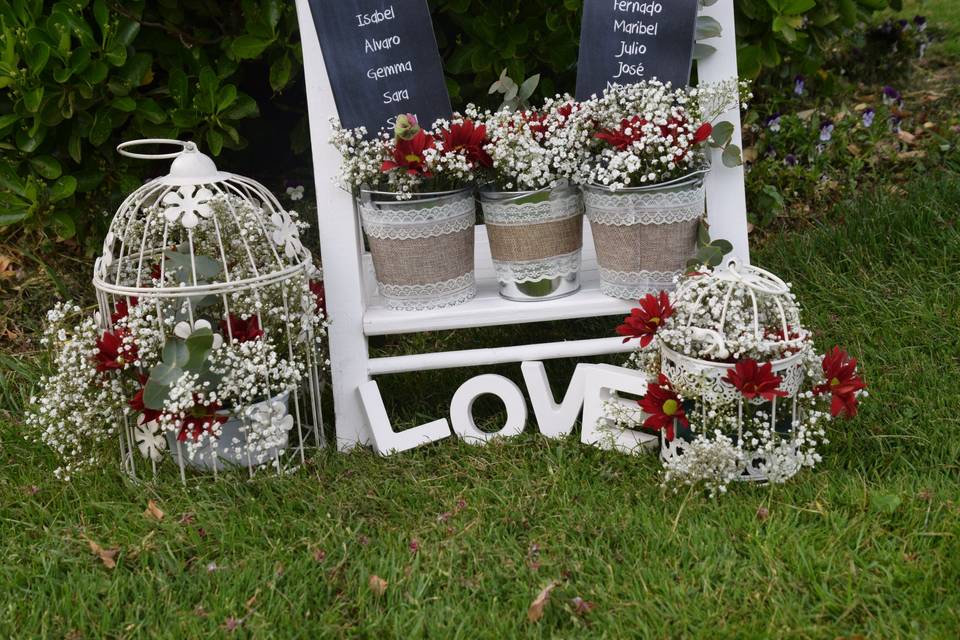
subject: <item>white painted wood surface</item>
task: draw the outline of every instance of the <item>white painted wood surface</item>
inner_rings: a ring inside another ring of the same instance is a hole
[[[472,302],[458,307],[426,312],[400,312],[387,309],[378,295],[370,257],[364,254],[359,218],[350,195],[333,184],[341,159],[329,142],[329,119],[337,113],[321,50],[307,0],[296,0],[302,42],[318,210],[318,221],[330,323],[329,339],[337,445],[342,450],[372,443],[372,434],[361,398],[361,385],[371,401],[379,388],[367,384],[373,376],[417,370],[477,366],[563,357],[584,357],[628,351],[632,348],[616,338],[566,342],[369,359],[367,336],[528,323],[626,314],[633,305],[600,295],[595,254],[588,224],[584,239],[583,291],[562,300],[529,303],[511,302],[497,296],[495,279],[484,226],[477,226],[476,255],[480,295]],[[749,259],[742,168],[726,169],[716,154],[707,184],[708,214],[714,236],[731,240],[736,255],[745,262]],[[723,27],[723,36],[709,41],[718,51],[700,64],[699,77],[706,82],[736,76],[736,50],[733,21],[733,0],[721,0],[703,12],[716,18]],[[731,112],[725,117],[735,124],[735,139],[739,145],[739,112]],[[428,440],[441,434],[435,423],[422,433]],[[379,420],[387,416],[378,407],[368,402]]]

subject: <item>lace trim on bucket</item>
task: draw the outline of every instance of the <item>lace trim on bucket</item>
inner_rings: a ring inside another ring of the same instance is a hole
[[[541,260],[518,262],[506,262],[494,260],[493,262],[499,281],[519,283],[533,282],[567,276],[580,271],[581,261],[581,250],[577,248],[574,252]]]
[[[407,240],[438,237],[464,231],[473,227],[475,223],[475,216],[472,212],[458,218],[454,218],[428,223],[420,223],[404,224],[371,222],[364,218],[363,223],[364,229],[368,236],[379,240]]]
[[[650,271],[628,272],[608,270],[600,267],[601,284],[600,288],[602,293],[608,296],[623,299],[636,300],[649,293],[657,293],[662,290],[669,291],[675,289],[675,278],[682,272],[678,271]]]
[[[583,206],[579,193],[574,192],[567,196],[542,202],[515,204],[486,201],[481,202],[485,222],[497,225],[527,225],[562,220],[582,214]]]
[[[389,207],[377,202],[360,202],[358,206],[365,231],[371,237],[379,239],[401,240],[436,237],[465,230],[474,225],[476,220],[475,203],[472,194],[454,201],[436,205]]]
[[[466,302],[474,298],[477,292],[474,272],[472,271],[459,277],[436,283],[417,285],[392,285],[378,282],[379,291],[386,301],[389,308],[404,311],[413,311],[435,309],[452,306]]]
[[[705,191],[702,186],[695,189],[671,192],[607,193],[584,192],[587,216],[590,221],[598,224],[620,226],[627,226],[639,224],[667,224],[691,221],[703,216],[705,211]]]

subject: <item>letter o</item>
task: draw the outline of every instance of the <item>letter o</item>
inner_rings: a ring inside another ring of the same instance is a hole
[[[526,401],[519,387],[510,380],[502,376],[493,374],[486,374],[468,380],[456,392],[451,402],[450,412],[453,431],[468,444],[483,444],[494,438],[516,436],[522,434],[527,418],[527,410]],[[507,417],[506,423],[500,431],[491,433],[480,430],[476,425],[473,415],[473,406],[478,397],[489,394],[499,397],[506,407]]]

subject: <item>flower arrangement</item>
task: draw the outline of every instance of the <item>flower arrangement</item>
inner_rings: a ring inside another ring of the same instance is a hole
[[[585,183],[604,186],[612,190],[658,184],[685,175],[705,164],[705,147],[710,146],[724,149],[725,162],[739,164],[739,149],[731,143],[733,128],[729,123],[715,124],[715,120],[732,107],[745,104],[750,97],[746,84],[734,80],[693,88],[674,88],[655,79],[625,86],[614,85],[584,105],[595,128],[587,162],[582,166],[580,180]]]
[[[394,131],[382,131],[370,140],[366,128],[343,129],[336,119],[331,121],[333,131],[330,141],[340,152],[343,157],[338,180],[356,194],[361,188],[394,193],[397,199],[410,199],[415,193],[447,191],[462,188],[472,183],[478,171],[491,166],[491,160],[485,148],[489,139],[484,125],[457,113],[451,120],[438,120],[428,131],[422,128],[413,114],[402,114],[397,117]]]
[[[490,139],[485,148],[492,161],[489,173],[490,182],[500,191],[540,190],[553,187],[565,181],[574,182],[578,180],[592,133],[592,123],[584,117],[588,113],[583,104],[576,102],[570,95],[558,96],[545,101],[540,109],[513,111],[505,109],[492,113],[481,114]]]
[[[868,392],[857,372],[857,362],[837,346],[824,356],[817,352],[810,333],[800,323],[800,308],[788,286],[770,273],[751,267],[740,267],[733,259],[725,267],[684,275],[674,294],[648,294],[616,330],[626,341],[638,338],[641,344],[628,363],[648,375],[648,388],[636,411],[614,410],[615,418],[627,426],[652,430],[660,435],[665,487],[701,484],[712,494],[725,492],[730,482],[747,479],[783,483],[804,467],[812,467],[822,460],[817,447],[827,442],[825,426],[828,421],[843,416],[851,418],[857,415],[859,399]]]
[[[100,312],[91,315],[72,302],[51,309],[42,343],[51,350],[54,373],[43,378],[26,423],[36,437],[56,450],[62,461],[55,474],[64,480],[114,455],[109,447],[128,424],[142,456],[155,463],[161,461],[168,441],[183,447],[190,458],[214,444],[221,452],[247,455],[262,463],[264,452],[284,448],[293,421],[287,397],[305,382],[326,329],[321,294],[310,264],[297,273],[254,288],[239,287],[217,295],[169,295],[178,290],[254,278],[271,264],[297,263],[305,252],[298,238],[303,225],[292,211],[267,216],[257,203],[231,195],[215,195],[198,190],[176,200],[165,197],[141,210],[121,211],[111,229],[124,229],[122,239],[109,235],[99,264],[110,272],[110,282],[140,290],[143,295],[101,300]],[[117,241],[124,247],[167,247],[153,255],[151,264],[114,251]],[[244,440],[220,441],[225,423],[241,419]],[[186,240],[173,240],[170,217],[187,232]],[[225,220],[232,220],[235,228],[225,229]]]

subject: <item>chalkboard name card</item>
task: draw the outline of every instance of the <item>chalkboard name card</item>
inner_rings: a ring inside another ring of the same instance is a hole
[[[425,127],[437,119],[450,117],[452,111],[429,11],[426,0],[309,0],[341,123],[346,128],[365,126],[372,137],[383,127],[392,127],[399,113],[414,113]]]
[[[698,0],[585,0],[581,33],[576,96],[580,100],[588,99],[593,94],[600,95],[610,84],[627,85],[654,78],[681,87],[689,83],[692,60],[698,4]]]

